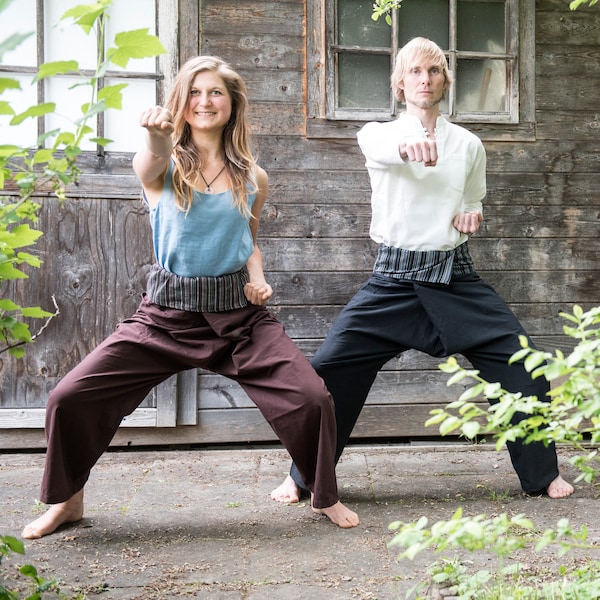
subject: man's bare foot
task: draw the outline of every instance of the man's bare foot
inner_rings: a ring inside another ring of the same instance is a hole
[[[358,526],[360,522],[357,514],[346,507],[339,501],[335,504],[326,508],[314,508],[312,509],[314,513],[327,516],[332,522],[342,528],[352,528]]]
[[[27,525],[22,532],[22,539],[37,539],[54,532],[60,526],[67,523],[72,523],[81,520],[83,516],[83,489],[64,502],[53,505],[40,517]]]
[[[555,499],[564,498],[570,496],[574,491],[574,487],[566,481],[559,475],[549,484],[546,490],[549,497]]]
[[[300,492],[299,488],[292,478],[288,475],[282,484],[272,491],[270,497],[274,500],[283,503],[297,503],[300,499]]]

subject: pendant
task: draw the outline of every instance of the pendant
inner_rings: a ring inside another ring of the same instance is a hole
[[[205,188],[204,193],[211,194],[212,194],[212,188],[209,186]]]

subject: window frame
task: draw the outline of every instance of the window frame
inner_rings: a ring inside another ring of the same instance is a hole
[[[307,86],[306,135],[310,138],[353,138],[356,132],[365,122],[375,120],[386,121],[396,117],[391,114],[385,114],[380,111],[362,111],[358,114],[335,110],[335,91],[334,54],[329,47],[334,34],[337,0],[307,0],[307,68],[306,72]],[[512,110],[510,122],[496,122],[478,117],[476,121],[463,114],[459,118],[449,117],[454,121],[459,122],[485,140],[495,141],[516,140],[535,141],[535,0],[510,0],[508,26],[511,40],[518,38],[517,64],[514,71],[517,75],[511,85],[515,92],[510,100]],[[391,52],[394,56],[397,51],[392,40]],[[450,56],[450,64],[454,64],[457,56]],[[459,53],[458,58],[464,58],[465,53]]]
[[[188,0],[155,0],[155,32],[168,52],[155,58],[155,72],[139,72],[131,70],[117,71],[107,71],[99,81],[100,88],[106,80],[121,80],[128,81],[141,80],[154,81],[156,86],[156,100],[159,104],[164,102],[166,90],[170,88],[180,64],[179,57],[182,53],[178,43],[179,13],[182,5],[189,9],[188,14],[193,13],[192,7],[195,3]],[[37,66],[26,67],[7,64],[0,65],[0,74],[7,76],[18,75],[34,75],[42,63],[46,62],[45,53],[45,13],[44,6],[45,0],[36,0],[36,10],[37,28],[36,42]],[[85,164],[85,168],[92,168],[92,164],[110,154],[119,154],[132,155],[136,150],[121,150],[113,151],[98,145],[93,149],[83,149],[79,161],[81,166]],[[36,98],[38,103],[45,103],[45,80],[39,80],[36,85]],[[104,136],[104,113],[99,113],[96,118],[97,135]],[[37,136],[43,134],[47,127],[44,117],[37,117]],[[93,75],[93,71],[81,69],[81,73],[85,78]]]

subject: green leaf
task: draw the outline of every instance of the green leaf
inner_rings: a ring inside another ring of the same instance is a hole
[[[101,1],[94,4],[83,5],[78,5],[70,9],[63,14],[60,21],[72,19],[74,23],[81,27],[87,35],[93,28],[96,21],[111,2]]]
[[[19,252],[17,255],[18,261],[22,263],[26,263],[31,266],[35,268],[40,268],[42,263],[38,256],[33,255],[29,253],[23,252]]]
[[[121,84],[106,86],[99,90],[98,95],[98,100],[104,100],[107,108],[112,108],[120,110],[122,109],[122,90],[126,88],[129,85],[126,83]]]
[[[23,555],[25,554],[24,545],[22,541],[14,537],[10,536],[2,536],[0,539],[4,543],[9,547],[11,551]]]
[[[0,242],[9,242],[12,248],[17,248],[34,244],[37,239],[42,235],[42,232],[31,228],[27,223],[14,226],[10,231],[4,231],[0,230]]]
[[[109,61],[120,67],[125,68],[130,59],[137,59],[153,57],[160,54],[165,54],[166,50],[160,41],[157,37],[148,33],[148,28],[118,33],[115,37],[115,43],[118,48],[111,48],[107,51],[106,56]]]
[[[15,0],[0,0],[0,13],[7,9],[12,3]]]
[[[440,425],[439,430],[441,435],[443,436],[447,435],[453,431],[460,427],[461,423],[459,419],[455,417],[450,416]]]
[[[53,154],[52,150],[46,149],[39,149],[34,155],[33,160],[33,164],[47,163],[53,159]]]
[[[543,352],[535,352],[526,358],[524,363],[525,369],[529,372],[533,371],[537,367],[542,364],[545,359]]]
[[[2,298],[4,299],[0,299],[0,310],[5,311],[12,311],[20,309],[20,306],[15,303],[14,302],[7,298]]]
[[[22,574],[26,576],[34,578],[38,576],[38,573],[36,568],[32,565],[28,564],[24,565],[19,569]]]
[[[113,142],[113,140],[107,138],[99,137],[93,137],[95,138],[90,138],[90,141],[99,145],[103,147],[105,147],[109,144]]]
[[[75,72],[79,71],[79,65],[77,61],[73,60],[67,60],[65,61],[58,61],[43,63],[40,67],[37,74],[34,78],[34,83],[47,77],[63,74]]]
[[[462,433],[469,439],[473,439],[477,437],[478,434],[481,429],[481,427],[479,423],[475,421],[469,421],[471,422],[464,423],[461,429]]]
[[[56,138],[55,146],[62,144],[66,146],[71,145],[75,143],[75,137],[74,133],[70,132],[62,131],[64,132],[59,132]]]
[[[29,277],[26,274],[19,270],[13,267],[12,264],[7,262],[8,263],[0,263],[0,280],[17,279],[25,279]]]
[[[56,106],[54,102],[49,102],[33,106],[28,109],[24,112],[17,115],[10,121],[10,125],[18,125],[24,121],[28,118],[33,118],[43,116],[50,113],[54,112]]]
[[[18,47],[21,43],[34,34],[34,32],[28,32],[26,33],[14,33],[0,43],[0,62],[2,61],[4,54],[13,50]]]
[[[470,388],[469,388],[462,393],[459,399],[462,401],[466,401],[477,397],[482,394],[484,390],[485,384],[478,384]]]
[[[26,150],[22,148],[15,145],[0,145],[0,158],[8,157],[9,158],[13,157],[26,156]]]
[[[17,322],[11,329],[11,335],[16,339],[20,341],[26,342],[28,343],[32,341],[31,334],[28,327],[25,323],[21,322]]]
[[[25,355],[25,351],[23,347],[19,346],[19,347],[10,348],[9,350],[9,354],[15,358],[21,358]]]
[[[45,318],[53,316],[54,313],[49,312],[44,310],[40,307],[24,307],[21,312],[24,317],[35,318]]]
[[[0,94],[9,89],[21,89],[20,83],[17,79],[4,77],[0,77]]]
[[[4,101],[0,101],[0,114],[7,115],[14,115],[15,113],[14,109],[12,107],[8,102]]]
[[[91,105],[88,103],[83,104],[81,109],[83,116],[74,122],[79,125],[84,123],[97,114],[106,111],[106,105],[105,101],[100,101]]]

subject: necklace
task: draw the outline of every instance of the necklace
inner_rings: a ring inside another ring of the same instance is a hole
[[[211,185],[217,180],[224,170],[226,165],[224,164],[220,171],[219,172],[216,177],[214,177],[210,183],[207,182],[200,169],[199,168],[199,172],[200,174],[202,179],[206,185],[206,187],[204,191],[206,193],[212,193],[212,190]]]

